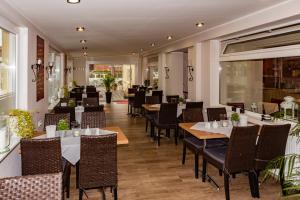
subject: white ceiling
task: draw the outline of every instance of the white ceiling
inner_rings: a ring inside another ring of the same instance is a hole
[[[65,0],[5,0],[16,8],[52,40],[69,52],[81,51],[81,45],[78,40],[85,39],[89,42],[87,44],[89,54],[93,53],[109,55],[126,54],[133,52],[137,52],[142,48],[146,50],[151,48],[150,43],[155,42],[161,45],[167,43],[166,36],[171,34],[175,40],[198,32],[268,7],[284,1],[285,0],[81,0],[81,4],[67,4]],[[85,26],[87,31],[80,33],[75,31],[76,26]],[[199,21],[204,22],[205,26],[200,29],[194,25]]]

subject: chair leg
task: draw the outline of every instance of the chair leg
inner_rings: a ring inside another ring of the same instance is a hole
[[[197,153],[194,154],[195,158],[194,169],[195,174],[195,178],[198,179],[199,177],[199,154]]]
[[[206,161],[203,157],[202,171],[202,182],[205,182],[206,180],[206,179],[207,173],[206,175],[207,171],[206,173],[207,167],[207,159]]]
[[[230,177],[225,171],[224,176],[224,180],[225,194],[226,200],[230,200],[229,185],[229,179]]]
[[[178,127],[176,127],[175,130],[175,145],[179,144],[178,143],[177,139],[178,137]]]
[[[81,189],[79,189],[79,200],[82,200],[83,194],[83,190]]]
[[[236,177],[236,173],[233,173],[232,176],[233,179],[237,178]]]
[[[222,170],[219,169],[219,176],[222,176],[223,173]]]
[[[157,139],[157,143],[159,147],[160,145],[160,138],[161,128],[158,128]]]
[[[146,123],[145,132],[147,132],[148,128],[148,119],[146,119]]]
[[[69,198],[70,196],[70,180],[71,170],[71,166],[69,166],[67,177],[66,184],[66,197]]]
[[[170,129],[166,129],[166,135],[169,139],[170,135]]]
[[[186,145],[187,144],[183,143],[183,150],[182,161],[182,165],[186,164],[185,163],[186,153]]]
[[[76,188],[80,187],[79,186],[79,162],[77,162],[76,165]]]
[[[113,190],[114,194],[114,200],[117,200],[118,198],[118,191],[117,187],[118,186],[114,187],[114,192]]]
[[[251,194],[252,197],[254,198],[258,197],[256,198],[259,198],[259,193],[258,182],[258,178],[255,172],[253,171],[249,171],[248,173],[249,183]]]
[[[151,121],[150,124],[150,135],[153,139],[154,135],[154,134],[155,130],[154,132],[155,127],[154,129],[154,125]]]

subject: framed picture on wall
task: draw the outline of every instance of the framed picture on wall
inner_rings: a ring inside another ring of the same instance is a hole
[[[36,58],[41,60],[42,62],[40,69],[38,72],[37,76],[36,87],[36,101],[39,101],[43,99],[44,97],[44,39],[40,38],[42,37],[37,36],[37,53]]]

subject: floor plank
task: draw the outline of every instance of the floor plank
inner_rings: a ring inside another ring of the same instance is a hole
[[[188,153],[186,163],[183,167],[181,163],[182,145],[181,140],[176,147],[173,139],[162,138],[161,142],[161,146],[158,148],[145,133],[145,122],[143,118],[134,119],[127,115],[127,105],[113,103],[105,109],[110,111],[107,114],[107,126],[120,126],[130,141],[128,146],[118,147],[118,159],[119,199],[124,200],[212,200],[221,200],[225,199],[223,184],[223,177],[218,176],[218,172],[215,168],[208,166],[208,173],[218,182],[221,187],[220,191],[216,191],[209,183],[202,183],[200,179],[195,179],[193,172],[193,155]],[[248,200],[252,199],[250,193],[247,176],[243,175],[237,175],[236,179],[231,180],[230,189],[231,199],[238,200]],[[261,185],[261,200],[275,200],[280,199],[280,188],[278,184],[270,181]],[[78,199],[78,192],[75,187],[75,169],[72,169],[71,184],[71,195],[70,199]],[[97,190],[91,190],[86,192],[90,200],[97,199],[101,199],[101,193]],[[113,199],[109,189],[106,189],[106,199]],[[201,157],[199,166],[202,167]]]

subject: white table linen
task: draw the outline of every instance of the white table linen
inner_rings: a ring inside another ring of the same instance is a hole
[[[193,127],[192,125],[191,129],[196,130],[203,131],[209,133],[218,133],[223,134],[227,136],[229,138],[231,134],[231,132],[233,128],[232,124],[229,122],[227,127],[222,127],[220,124],[220,122],[217,123],[219,124],[218,128],[213,128],[212,126],[209,128],[208,128],[204,125],[207,123],[211,123],[212,125],[212,122],[200,122],[196,123]]]

